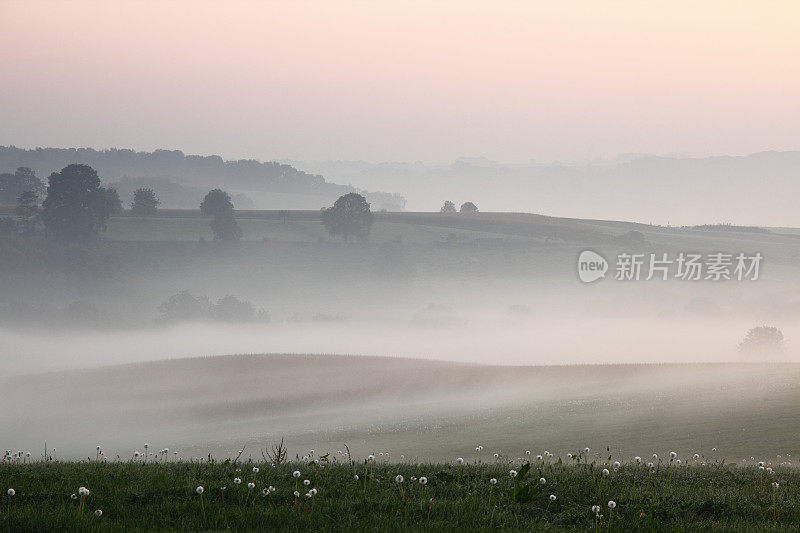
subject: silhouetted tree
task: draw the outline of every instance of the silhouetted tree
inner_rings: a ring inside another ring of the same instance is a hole
[[[195,320],[200,319],[209,318],[211,306],[209,299],[204,296],[196,296],[186,291],[181,291],[159,305],[158,309],[161,314],[161,319],[165,321]]]
[[[764,354],[777,353],[781,351],[783,347],[784,337],[782,333],[778,328],[769,326],[760,326],[749,329],[745,338],[739,345],[739,349],[746,352]]]
[[[95,238],[100,231],[104,231],[109,216],[105,190],[100,185],[100,180],[95,170],[87,165],[73,164],[67,166],[59,172],[51,174],[48,180],[47,196],[43,202],[41,216],[48,236],[57,240],[68,241],[86,240]]]
[[[477,207],[474,203],[470,202],[465,202],[465,203],[461,205],[460,210],[461,213],[474,213],[478,212],[478,208]]]
[[[26,167],[19,167],[14,174],[6,173],[0,174],[0,204],[7,205],[14,205],[21,194],[30,191],[36,194],[37,199],[44,194],[44,185],[31,169]]]
[[[214,236],[214,240],[221,241],[237,241],[241,239],[242,235],[242,230],[238,225],[232,212],[232,211],[215,215],[210,224]]]
[[[135,190],[133,200],[131,207],[132,212],[138,215],[151,215],[157,213],[157,207],[160,203],[154,191],[149,188],[140,188]]]
[[[31,191],[25,191],[18,197],[18,205],[16,209],[16,213],[20,220],[19,225],[23,235],[30,235],[36,232],[36,219],[39,213],[38,198],[35,192]]]
[[[200,205],[200,210],[204,216],[214,216],[225,213],[229,213],[233,211],[234,207],[231,201],[230,195],[226,192],[220,189],[212,189],[205,197]]]
[[[370,211],[370,205],[362,195],[355,193],[350,193],[339,197],[331,208],[326,209],[321,213],[322,221],[331,237],[344,236],[346,240],[349,236],[353,236],[363,241],[367,239],[373,222],[373,215]]]
[[[443,213],[453,213],[457,212],[455,204],[451,201],[450,202],[449,200],[444,202],[443,206],[440,208],[440,212]]]
[[[105,188],[105,194],[107,210],[110,215],[114,215],[118,214],[122,212],[122,202],[118,193],[116,189],[112,187]]]

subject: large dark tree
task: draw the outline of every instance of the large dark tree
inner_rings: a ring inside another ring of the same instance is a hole
[[[0,204],[5,205],[15,205],[20,195],[25,192],[31,191],[39,198],[44,192],[44,185],[31,169],[26,167],[19,167],[14,174],[6,173],[0,174]]]
[[[233,211],[234,207],[232,203],[230,195],[226,192],[220,189],[215,189],[207,193],[200,206],[200,210],[204,216],[214,216],[225,213],[229,213]]]
[[[149,215],[157,213],[157,206],[161,204],[152,188],[139,188],[134,191],[133,201],[131,206],[131,210],[134,214],[143,215]]]
[[[355,193],[349,193],[338,198],[333,206],[322,211],[322,221],[328,232],[332,237],[343,236],[346,240],[350,235],[361,240],[366,240],[373,222],[373,215],[370,210],[370,205],[362,195]]]
[[[242,231],[235,220],[232,210],[231,212],[221,213],[214,216],[210,223],[211,228],[214,235],[214,240],[219,241],[237,241],[241,239],[242,235]]]
[[[43,202],[41,216],[48,236],[57,240],[66,241],[88,240],[97,237],[100,231],[104,231],[109,217],[106,190],[100,186],[100,180],[95,170],[87,165],[73,164],[67,166],[59,172],[51,174],[48,180],[47,196]]]
[[[443,213],[453,213],[457,212],[455,204],[451,201],[450,202],[449,200],[444,202],[443,206],[440,208],[440,212]]]

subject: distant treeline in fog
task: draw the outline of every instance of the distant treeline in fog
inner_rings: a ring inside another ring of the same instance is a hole
[[[227,161],[218,156],[185,155],[181,150],[156,150],[152,152],[138,152],[130,149],[54,148],[23,149],[12,146],[0,146],[0,172],[12,173],[19,167],[31,168],[42,180],[71,163],[87,164],[96,170],[105,184],[135,182],[137,186],[152,187],[163,202],[162,207],[186,207],[177,201],[173,206],[169,200],[183,195],[171,194],[179,186],[201,189],[223,185],[234,192],[261,192],[306,197],[298,206],[296,198],[292,206],[264,205],[265,200],[259,195],[249,194],[259,208],[294,208],[318,209],[340,196],[350,192],[360,192],[368,198],[375,210],[385,209],[392,211],[402,210],[406,200],[398,194],[361,191],[351,186],[327,182],[323,176],[304,172],[286,164],[248,160]],[[143,179],[149,183],[142,185]]]

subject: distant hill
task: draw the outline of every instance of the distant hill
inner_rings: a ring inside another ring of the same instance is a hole
[[[180,150],[158,150],[151,152],[139,152],[127,149],[96,150],[91,148],[47,148],[25,149],[9,146],[0,146],[0,172],[12,172],[18,167],[31,167],[44,182],[51,173],[71,163],[87,164],[96,169],[104,182],[110,183],[129,178],[155,178],[186,186],[205,189],[219,187],[234,192],[248,193],[258,208],[277,209],[317,209],[331,204],[338,196],[351,192],[362,192],[372,204],[373,209],[402,210],[405,202],[402,196],[395,194],[363,191],[351,186],[327,182],[322,176],[301,171],[287,164],[249,160],[226,161],[219,156],[186,155]]]
[[[507,164],[483,158],[460,158],[450,165],[398,162],[332,161],[314,162],[286,161],[302,171],[322,173],[332,180],[341,180],[344,176],[355,186],[401,191],[408,200],[407,208],[412,211],[437,211],[446,199],[459,204],[471,200],[483,211],[510,211],[536,213],[565,217],[634,221],[646,223],[685,225],[731,223],[738,225],[769,226],[800,226],[800,212],[797,208],[800,197],[800,151],[775,152],[771,151],[742,156],[694,157],[629,154],[610,160],[596,160],[572,164],[531,162],[522,164]]]

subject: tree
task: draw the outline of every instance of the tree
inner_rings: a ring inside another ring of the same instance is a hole
[[[463,213],[475,213],[479,212],[477,207],[474,203],[470,202],[465,202],[467,203],[462,204],[460,208],[460,212]]]
[[[782,333],[778,328],[769,326],[758,326],[750,329],[745,338],[739,345],[739,349],[745,352],[763,354],[774,354],[780,352],[783,348],[784,337]]]
[[[240,240],[242,236],[242,230],[238,225],[232,212],[228,212],[226,213],[221,213],[214,216],[210,223],[211,228],[214,235],[214,240],[219,241],[226,241],[230,242]]]
[[[116,189],[111,187],[105,189],[105,193],[106,203],[107,210],[110,215],[114,215],[118,214],[122,212],[122,202],[118,193]]]
[[[321,212],[322,221],[329,234],[334,238],[340,235],[347,239],[350,235],[363,241],[367,239],[373,222],[373,215],[370,211],[370,205],[362,195],[355,193],[349,193],[338,198],[333,206]]]
[[[219,214],[228,213],[232,212],[234,208],[229,194],[221,189],[212,189],[204,198],[200,205],[200,210],[204,216],[215,216]]]
[[[151,215],[157,213],[157,207],[160,203],[153,189],[147,188],[139,188],[134,191],[133,201],[131,206],[131,210],[134,214],[141,215]]]
[[[36,232],[36,218],[39,212],[38,198],[35,192],[31,191],[25,191],[18,197],[18,205],[16,209],[16,213],[20,219],[20,229],[24,235],[30,235]]]
[[[456,212],[456,208],[454,203],[453,202],[448,200],[449,201],[445,201],[443,205],[440,209],[440,213],[454,213]]]
[[[41,215],[48,237],[63,241],[90,240],[96,238],[100,231],[104,231],[109,215],[106,199],[106,190],[100,186],[100,180],[95,170],[87,165],[71,164],[64,168],[60,172],[51,174],[48,180],[47,196],[43,202]]]
[[[167,321],[195,320],[209,317],[211,305],[209,299],[204,296],[196,296],[186,291],[180,291],[158,306],[158,310],[160,311],[162,320]]]
[[[0,204],[7,205],[14,205],[21,194],[30,191],[34,193],[38,199],[44,193],[45,188],[42,182],[29,167],[19,167],[14,174],[6,173],[0,174]]]

